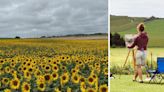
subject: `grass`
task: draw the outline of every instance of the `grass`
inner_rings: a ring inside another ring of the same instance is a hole
[[[119,75],[115,75],[116,78],[111,80],[110,81],[110,92],[164,92],[161,90],[164,90],[164,85],[162,84],[157,84],[151,83],[145,82],[147,83],[141,83],[143,84],[136,82],[132,82],[132,80],[133,76],[131,75],[121,75],[121,77],[119,80]],[[146,77],[144,76],[143,76],[144,78]]]
[[[149,22],[145,23],[146,29],[145,29],[148,34],[149,38],[149,42],[148,46],[151,47],[164,47],[164,40],[163,42],[164,38],[163,36],[164,32],[164,25],[163,27],[164,23],[164,20],[162,19],[158,20],[156,20]],[[136,34],[137,32],[136,33],[136,28],[135,27],[129,30],[125,31],[118,32],[123,36],[126,34]]]
[[[134,28],[136,25],[137,24],[140,22],[142,22],[145,18],[134,17],[122,16],[115,16],[111,15],[110,18],[111,23],[110,28],[111,28],[111,32],[117,32],[124,31]]]
[[[126,56],[127,56],[128,50],[127,48],[111,48],[110,51],[110,60],[111,68],[113,65],[117,65],[122,66],[124,64]],[[149,61],[150,63],[151,59],[151,51],[153,55],[152,58],[153,56],[153,62],[155,62],[157,57],[164,57],[164,52],[163,54],[164,48],[148,48],[147,55],[147,61]],[[132,64],[132,59],[133,61],[131,53],[128,60],[129,65],[130,64]]]
[[[111,32],[113,33],[117,32],[123,36],[126,34],[135,34],[137,33],[136,28],[137,24],[143,21],[145,19],[143,18],[128,17],[126,16],[111,16]],[[163,36],[164,32],[164,19],[158,19],[156,20],[152,20],[148,22],[145,23],[146,28],[145,29],[149,36],[149,42],[148,46],[151,47],[164,47],[164,40],[163,42],[164,38]],[[134,21],[133,22],[130,20],[134,19]]]

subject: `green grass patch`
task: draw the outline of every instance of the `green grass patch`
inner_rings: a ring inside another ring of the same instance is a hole
[[[119,75],[113,75],[117,78],[113,79],[111,79],[110,82],[110,92],[163,92],[164,90],[164,86],[163,82],[162,84],[149,83],[147,82],[140,84],[142,83],[134,82],[132,81],[133,75],[121,75],[120,79],[119,80]],[[147,75],[143,75],[143,76],[145,80],[145,76]]]

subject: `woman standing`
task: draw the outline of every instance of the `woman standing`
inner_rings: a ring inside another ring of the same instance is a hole
[[[137,26],[137,30],[138,34],[134,41],[134,43],[130,46],[127,47],[130,48],[135,48],[133,47],[137,46],[136,58],[135,56],[136,60],[136,64],[134,76],[133,81],[136,81],[136,79],[139,75],[139,80],[140,78],[139,82],[142,83],[143,83],[142,74],[142,68],[140,67],[145,66],[146,57],[146,53],[148,41],[148,37],[146,32],[145,31],[144,32],[145,28],[143,23],[141,23]]]

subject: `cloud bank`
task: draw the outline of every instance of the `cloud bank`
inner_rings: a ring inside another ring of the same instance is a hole
[[[97,0],[99,1],[91,0],[0,0],[0,37],[13,37],[17,36],[26,37],[39,37],[45,35],[45,36],[60,35],[71,34],[86,33],[90,33],[103,32],[107,33],[108,24],[107,23],[107,19],[108,15],[107,11],[108,5],[108,1],[106,0]]]

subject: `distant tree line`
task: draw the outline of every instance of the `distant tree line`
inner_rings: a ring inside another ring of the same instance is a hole
[[[153,16],[151,16],[151,17],[144,20],[144,22],[152,21],[153,20],[160,19],[160,18]]]
[[[109,34],[107,33],[95,33],[91,34],[71,34],[58,36],[42,36],[39,38],[50,38],[63,37],[69,37],[74,36],[78,37],[85,36],[107,36]]]
[[[110,35],[110,46],[114,48],[115,47],[125,47],[125,42],[123,38],[124,37],[119,36],[121,35],[117,33],[112,34],[111,32]]]
[[[20,36],[16,36],[15,39],[20,39],[21,37]]]

